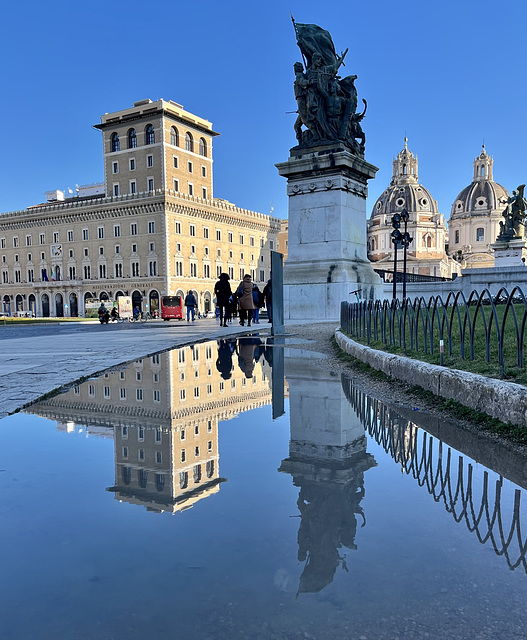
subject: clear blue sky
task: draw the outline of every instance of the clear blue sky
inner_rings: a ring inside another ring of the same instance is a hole
[[[287,159],[289,148],[296,143],[293,130],[295,103],[293,93],[293,63],[300,58],[290,18],[291,10],[298,22],[316,23],[330,31],[338,52],[350,47],[344,72],[357,74],[358,99],[367,98],[369,109],[363,124],[366,135],[366,159],[381,169],[371,183],[368,211],[390,181],[392,157],[402,148],[405,133],[409,139],[409,148],[419,156],[419,180],[429,189],[447,218],[457,193],[472,180],[472,158],[479,153],[483,139],[489,154],[494,156],[494,178],[509,190],[527,181],[526,46],[527,9],[524,0],[496,3],[489,0],[401,3],[384,0],[367,2],[295,0],[258,2],[161,0],[152,4],[132,0],[13,2],[3,6],[3,33],[0,46],[3,61],[1,115],[4,128],[2,137],[0,211],[12,211],[42,201],[47,190],[103,180],[101,133],[92,128],[102,113],[126,108],[139,99],[171,99],[210,121],[221,135],[214,143],[215,196],[267,214],[273,202],[275,216],[287,217],[286,184],[273,165]]]

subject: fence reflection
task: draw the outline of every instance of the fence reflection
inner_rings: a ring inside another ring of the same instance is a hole
[[[414,477],[421,486],[425,486],[436,502],[442,502],[446,510],[459,523],[463,522],[482,544],[490,542],[496,554],[504,557],[510,569],[515,569],[521,565],[527,573],[527,539],[522,535],[521,522],[521,505],[522,491],[516,487],[512,494],[505,489],[503,476],[498,476],[492,481],[489,471],[485,470],[481,479],[475,477],[474,464],[466,461],[465,457],[425,431],[411,421],[403,418],[378,400],[367,396],[353,385],[352,380],[342,376],[342,385],[346,396],[362,422],[369,435],[399,464],[405,473]]]

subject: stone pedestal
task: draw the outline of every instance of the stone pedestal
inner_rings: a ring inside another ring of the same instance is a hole
[[[498,239],[495,243],[491,244],[491,247],[494,251],[495,267],[525,267],[525,260],[527,260],[527,250],[523,237],[506,241]]]
[[[292,149],[289,161],[276,165],[280,174],[288,179],[289,212],[288,255],[284,265],[284,296],[285,318],[294,319],[338,320],[340,316],[340,302],[357,299],[349,293],[358,289],[361,299],[379,299],[384,297],[381,279],[374,271],[367,257],[366,234],[366,209],[367,181],[375,177],[378,168],[349,152],[346,147],[337,145],[298,150]]]

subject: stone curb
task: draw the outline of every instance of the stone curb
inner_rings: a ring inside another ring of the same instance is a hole
[[[336,341],[340,349],[353,357],[390,377],[418,386],[440,397],[453,400],[473,409],[484,413],[505,423],[527,426],[527,388],[518,384],[494,379],[464,371],[442,367],[406,357],[383,352],[360,344],[346,337],[338,328],[335,333]]]

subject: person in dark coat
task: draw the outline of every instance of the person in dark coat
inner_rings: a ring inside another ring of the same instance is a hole
[[[271,323],[272,321],[272,288],[271,279],[269,279],[266,285],[263,290],[264,297],[268,315],[268,322]]]
[[[187,321],[189,321],[192,315],[192,321],[196,320],[195,319],[195,311],[197,306],[197,302],[195,297],[191,290],[189,290],[184,302],[187,310]]]
[[[220,326],[227,327],[227,322],[229,315],[229,303],[232,293],[231,287],[229,281],[229,275],[226,273],[221,273],[218,280],[215,285],[214,289],[214,293],[216,297],[216,302],[219,309]]]
[[[221,377],[225,380],[231,379],[231,373],[233,364],[232,359],[235,343],[227,340],[218,340],[218,355],[216,365],[217,370],[221,373]]]
[[[254,307],[252,314],[252,317],[254,324],[259,324],[259,311],[261,304],[261,300],[262,294],[259,289],[256,283],[253,283],[253,288],[252,292]]]

